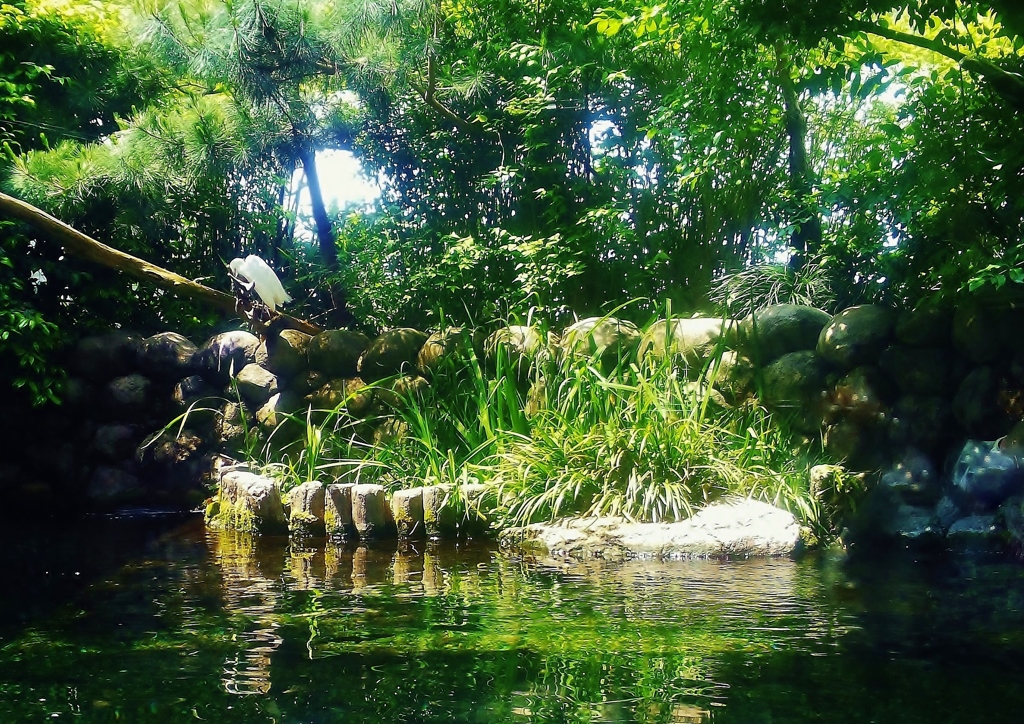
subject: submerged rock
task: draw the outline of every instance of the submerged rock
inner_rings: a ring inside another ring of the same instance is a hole
[[[506,531],[499,537],[503,547],[514,547],[544,555],[563,556],[580,559],[593,558],[620,559],[634,557],[673,558],[724,558],[762,556],[789,556],[797,550],[800,537],[800,525],[792,514],[763,502],[749,499],[716,501],[685,521],[667,524],[648,524],[632,523],[620,518],[595,518],[571,519],[553,524],[536,524]]]

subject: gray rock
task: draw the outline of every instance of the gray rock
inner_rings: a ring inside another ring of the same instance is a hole
[[[139,346],[139,365],[143,372],[149,376],[170,380],[179,379],[188,375],[192,370],[192,358],[198,350],[192,342],[180,334],[172,332],[165,332],[146,338]]]
[[[903,344],[915,347],[942,347],[948,344],[951,337],[952,315],[949,309],[933,306],[925,306],[914,310],[904,310],[898,314],[894,331],[896,339]]]
[[[356,418],[363,418],[369,415],[374,407],[377,391],[377,387],[368,387],[361,378],[338,378],[330,381],[317,390],[311,397],[311,401],[315,409],[322,410],[333,410],[342,407],[351,415]]]
[[[256,362],[276,375],[281,379],[291,379],[305,372],[308,368],[307,349],[312,336],[292,329],[285,329],[275,336],[268,337],[257,350]]]
[[[736,343],[737,331],[737,323],[731,320],[718,318],[694,318],[685,319],[660,320],[648,328],[642,336],[638,349],[638,359],[659,362],[667,358],[679,360],[690,369],[700,371],[711,359]]]
[[[260,344],[259,339],[251,333],[239,330],[217,334],[206,341],[193,357],[193,367],[197,372],[213,382],[223,384],[227,382],[230,377],[235,375],[247,365],[255,361],[256,351]]]
[[[353,520],[353,513],[352,490],[354,485],[350,483],[346,484],[335,483],[327,486],[325,500],[325,511],[324,515],[326,536],[336,539],[343,539],[353,536],[356,532]]]
[[[214,392],[201,375],[192,375],[177,382],[173,388],[171,398],[179,410],[183,411],[203,398],[212,396]]]
[[[120,424],[101,425],[96,431],[92,447],[95,453],[101,458],[109,462],[117,462],[132,457],[140,438],[139,430],[135,426]]]
[[[328,330],[313,337],[309,342],[307,349],[309,369],[323,373],[328,379],[333,378],[356,377],[359,358],[370,345],[370,339],[363,333],[346,330]]]
[[[944,495],[938,502],[936,506],[936,515],[942,528],[948,530],[951,525],[963,516],[963,511],[953,498],[948,495]]]
[[[306,482],[289,491],[287,496],[289,515],[289,530],[292,535],[303,536],[321,536],[325,534],[325,515],[326,493],[324,485],[319,482]]]
[[[168,429],[157,431],[144,440],[135,452],[135,460],[141,464],[167,468],[171,468],[201,457],[206,450],[207,443],[204,437],[189,429],[179,429],[177,425]]]
[[[383,486],[374,484],[358,484],[353,486],[351,490],[352,500],[352,520],[360,539],[366,539],[385,536],[393,529],[394,523],[390,517],[391,510],[386,498]]]
[[[892,345],[884,350],[879,357],[878,365],[905,394],[929,396],[943,396],[948,394],[951,376],[950,361],[948,351],[943,349],[914,347],[899,345]]]
[[[264,430],[274,430],[286,422],[291,421],[296,422],[296,428],[299,421],[294,420],[297,416],[303,418],[306,407],[305,402],[300,398],[292,393],[286,391],[272,395],[269,399],[256,413],[256,421]]]
[[[213,508],[207,511],[207,519],[212,528],[232,529],[256,533],[279,533],[287,530],[287,521],[279,487],[276,482],[269,478],[244,471],[232,471],[224,474],[221,479],[218,498]]]
[[[225,449],[238,450],[244,445],[248,427],[255,423],[255,417],[244,408],[242,404],[235,402],[227,402],[222,405],[215,427],[215,438],[218,444]]]
[[[409,328],[400,328],[386,332],[371,342],[360,358],[358,364],[359,377],[368,382],[374,382],[398,374],[415,370],[418,353],[428,338],[425,333]]]
[[[421,376],[401,375],[396,378],[378,387],[376,391],[376,400],[389,407],[395,409],[403,407],[413,401],[423,398],[430,386],[428,382]]]
[[[887,345],[891,337],[894,324],[894,316],[891,310],[872,305],[862,305],[849,308],[839,313],[821,330],[817,343],[817,352],[825,360],[843,369],[850,369],[859,365],[875,363],[880,353]]]
[[[961,450],[952,472],[952,482],[956,491],[967,500],[986,508],[994,508],[1024,489],[1024,471],[1021,467],[1020,455],[993,447],[992,443],[986,442],[968,441]]]
[[[939,481],[932,462],[923,454],[915,450],[907,450],[901,455],[899,460],[882,474],[880,483],[898,495],[903,502],[913,505],[919,505],[934,502],[940,495]]]
[[[660,558],[736,558],[792,555],[799,545],[800,525],[792,514],[759,501],[749,500],[732,500],[713,503],[684,522],[665,524],[646,524],[632,523],[620,518],[572,519],[554,524],[538,524],[506,531],[499,537],[502,545],[553,556],[564,556],[581,559],[594,558],[619,559],[633,557]]]
[[[427,378],[431,378],[446,371],[456,371],[468,368],[474,351],[473,346],[473,338],[467,329],[456,327],[442,330],[431,334],[421,348],[417,356],[416,366],[418,371]]]
[[[839,380],[834,389],[831,400],[836,409],[834,411],[851,420],[863,423],[875,423],[884,420],[888,415],[887,399],[890,385],[887,385],[876,367],[861,366],[854,369]]]
[[[299,395],[305,396],[314,393],[325,385],[329,383],[330,379],[321,372],[310,370],[301,373],[289,381],[288,389]]]
[[[426,535],[431,538],[452,537],[457,534],[458,516],[451,485],[436,485],[422,487],[423,512]]]
[[[392,514],[397,530],[398,538],[403,539],[416,539],[425,537],[423,501],[423,491],[422,487],[395,491],[391,500]]]
[[[824,311],[808,306],[783,304],[769,306],[754,312],[741,321],[738,328],[738,342],[742,350],[759,365],[766,365],[786,354],[815,349],[821,331],[832,317]]]
[[[519,325],[512,325],[497,330],[488,336],[484,344],[485,361],[489,369],[494,370],[500,366],[503,370],[514,370],[517,375],[525,376],[535,361],[543,357],[546,349],[546,340],[537,328]]]
[[[114,415],[127,420],[135,420],[149,412],[151,404],[150,395],[152,386],[149,379],[139,374],[133,374],[114,379],[106,386],[106,405]]]
[[[764,368],[762,377],[764,402],[768,406],[776,408],[793,408],[800,409],[822,404],[826,388],[827,366],[824,362],[813,350],[786,353]]]
[[[141,337],[123,332],[113,332],[103,335],[83,338],[76,346],[71,359],[71,367],[81,376],[93,382],[104,382],[113,378],[127,375],[134,371],[137,362]]]
[[[948,529],[947,538],[951,544],[957,547],[978,548],[998,547],[1002,540],[1003,530],[998,524],[995,515],[974,515],[956,520]]]
[[[639,343],[641,335],[636,326],[630,322],[609,317],[591,317],[579,321],[564,330],[560,345],[567,355],[578,357],[588,358],[599,352],[603,363],[614,363],[618,360],[630,357]]]
[[[257,364],[248,364],[237,373],[236,383],[239,394],[248,402],[258,407],[263,405],[274,395],[279,392],[279,382],[277,376]]]
[[[756,368],[752,361],[738,352],[730,350],[722,354],[717,367],[713,367],[709,377],[716,388],[720,390],[728,401],[737,402],[746,398],[754,392],[756,380]]]
[[[892,536],[900,538],[908,542],[922,543],[935,541],[940,537],[942,528],[934,509],[927,507],[900,505],[895,512],[891,520],[887,521],[886,532]]]

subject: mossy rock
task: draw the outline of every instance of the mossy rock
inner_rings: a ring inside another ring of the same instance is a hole
[[[292,329],[285,329],[275,336],[268,337],[260,346],[257,351],[256,362],[283,379],[291,379],[301,374],[308,368],[307,350],[312,336]]]
[[[377,393],[377,389],[373,387],[368,387],[360,377],[334,379],[325,384],[312,395],[310,400],[314,408],[318,410],[333,410],[343,407],[353,418],[364,418],[372,412]]]
[[[879,355],[888,344],[891,338],[895,320],[892,310],[873,305],[860,305],[846,309],[839,313],[821,330],[818,340],[816,350],[822,358],[844,370],[849,370],[860,365],[876,363]]]
[[[439,331],[431,334],[421,348],[417,356],[417,368],[424,377],[431,378],[448,370],[455,371],[468,367],[474,351],[473,338],[467,329],[456,327]]]
[[[371,342],[360,358],[358,365],[359,376],[367,382],[374,382],[395,375],[415,370],[417,357],[428,336],[424,332],[409,328],[400,328],[386,332]]]
[[[327,330],[310,339],[307,349],[308,364],[310,369],[320,372],[331,378],[356,377],[359,358],[370,345],[370,339],[363,333],[346,330]]]
[[[750,314],[740,322],[737,331],[737,343],[746,355],[760,365],[766,365],[786,354],[815,349],[821,330],[831,321],[831,315],[819,309],[804,305],[781,304],[767,306]]]

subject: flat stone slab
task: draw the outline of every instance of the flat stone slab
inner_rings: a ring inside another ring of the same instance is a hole
[[[667,524],[651,524],[633,523],[617,517],[569,519],[550,524],[537,524],[505,531],[499,538],[504,548],[518,548],[526,552],[558,557],[615,559],[640,558],[674,559],[791,556],[799,545],[800,525],[791,513],[762,502],[748,499],[713,502],[686,521]]]

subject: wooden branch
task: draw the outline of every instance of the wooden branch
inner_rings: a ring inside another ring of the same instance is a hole
[[[1024,109],[1024,76],[1006,70],[985,59],[968,55],[939,41],[922,36],[896,30],[865,21],[856,21],[853,28],[862,32],[928,50],[958,63],[966,71],[970,72],[987,81],[997,93],[1018,109]]]
[[[236,301],[234,296],[203,285],[97,241],[34,206],[0,192],[0,213],[30,224],[49,240],[62,245],[68,253],[120,272],[168,291],[178,296],[190,298],[237,316]],[[323,330],[310,322],[280,313],[274,319],[281,318],[279,325],[314,335]]]

